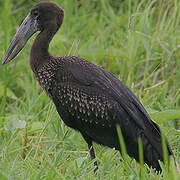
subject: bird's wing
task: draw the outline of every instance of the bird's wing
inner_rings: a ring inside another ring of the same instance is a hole
[[[158,134],[159,136],[159,129],[156,128],[153,124],[148,114],[140,102],[134,94],[122,83],[114,76],[110,73],[101,68],[100,67],[88,62],[89,61],[82,60],[82,64],[75,63],[68,67],[68,70],[79,85],[82,85],[88,87],[95,87],[99,89],[103,92],[107,94],[120,104],[120,105],[131,117],[135,124],[141,129],[145,129],[146,125],[150,123]]]
[[[157,151],[160,154],[162,154],[162,147],[160,147],[161,143],[161,135],[160,130],[158,125],[153,122],[144,108],[140,102],[134,94],[122,83],[114,76],[110,73],[99,67],[83,59],[76,57],[71,57],[75,59],[79,58],[78,59],[77,63],[72,63],[67,66],[69,67],[66,67],[66,71],[71,75],[71,79],[69,79],[77,85],[77,86],[81,87],[85,90],[88,89],[88,92],[96,90],[99,92],[106,94],[106,96],[110,97],[115,101],[113,102],[117,102],[123,111],[121,112],[126,112],[126,115],[127,113],[131,122],[141,130],[142,130],[145,135],[149,140],[149,141]],[[171,151],[168,145],[168,148],[169,152]]]

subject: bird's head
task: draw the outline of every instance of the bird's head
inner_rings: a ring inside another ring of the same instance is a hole
[[[25,45],[30,37],[36,32],[38,31],[42,31],[46,30],[53,31],[52,33],[54,33],[58,30],[61,25],[63,20],[64,14],[63,10],[54,3],[50,2],[40,2],[33,7],[18,29],[3,59],[2,64],[5,64],[9,62],[16,57],[18,53],[22,50]]]

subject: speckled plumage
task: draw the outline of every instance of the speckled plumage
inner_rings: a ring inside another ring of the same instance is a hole
[[[36,78],[43,89],[54,103],[59,114],[66,125],[80,132],[87,143],[90,151],[91,160],[95,158],[95,154],[92,144],[94,142],[113,148],[121,152],[119,140],[116,129],[118,124],[121,128],[128,155],[139,161],[138,144],[138,138],[141,138],[144,152],[144,162],[156,169],[156,170],[161,171],[158,161],[159,160],[163,161],[163,155],[160,128],[157,124],[153,122],[148,114],[136,96],[123,84],[114,76],[100,67],[85,60],[79,57],[74,56],[54,57],[48,52],[49,44],[53,37],[60,27],[62,23],[64,15],[63,10],[53,3],[45,2],[40,2],[34,6],[20,28],[22,34],[23,31],[25,37],[22,42],[28,39],[35,32],[39,30],[40,32],[37,36],[32,46],[30,56],[30,64],[31,68],[34,73]],[[10,55],[13,49],[16,45],[16,40],[23,37],[17,33],[7,52],[3,63],[7,63],[14,58],[24,45],[25,44],[20,44],[12,57]],[[169,156],[173,154],[166,139],[166,143]],[[29,29],[27,30],[25,25],[28,24]],[[93,162],[97,167],[97,161]]]
[[[69,57],[59,57],[55,60],[49,62],[36,71],[35,70],[35,75],[38,81],[41,86],[52,100],[56,102],[55,104],[62,109],[66,108],[66,111],[72,115],[72,116],[85,122],[100,124],[103,126],[111,127],[112,123],[109,117],[108,110],[112,107],[114,103],[107,95],[103,94],[99,94],[99,92],[94,92],[89,89],[89,93],[87,90],[80,87],[76,83],[73,78],[74,78],[70,71],[69,72],[65,66],[71,67],[77,65],[79,62],[79,66],[86,68],[90,63],[84,59],[73,56],[72,57],[68,56]],[[93,67],[92,70],[93,73]],[[68,108],[65,107],[68,106]]]

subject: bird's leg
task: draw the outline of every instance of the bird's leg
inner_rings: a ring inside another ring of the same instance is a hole
[[[86,134],[82,133],[82,135],[88,145],[90,156],[91,160],[94,160],[96,158],[95,153],[93,146],[92,141]],[[94,168],[94,173],[98,170],[98,166],[97,161],[94,161],[95,169]]]
[[[92,143],[90,144],[88,144],[88,146],[90,153],[91,160],[95,159],[95,153],[94,149],[92,145]],[[98,169],[97,161],[94,161],[95,169],[94,170],[94,174]]]

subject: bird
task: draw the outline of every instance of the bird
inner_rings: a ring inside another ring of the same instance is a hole
[[[99,66],[77,56],[52,56],[48,50],[50,42],[62,25],[64,17],[64,10],[56,4],[52,2],[41,2],[34,5],[31,9],[29,13],[20,26],[9,46],[9,47],[3,58],[2,65],[6,64],[16,57],[23,48],[32,35],[38,31],[38,33],[32,45],[30,53],[30,66],[37,80],[42,88],[53,102],[59,115],[66,125],[80,133],[84,139],[88,146],[91,160],[94,160],[95,170],[96,173],[98,166],[93,145],[94,143],[109,147],[114,148],[121,153],[121,147],[117,130],[118,125],[120,128],[128,155],[139,162],[138,138],[141,138],[143,153],[144,163],[158,171],[162,171],[161,167],[158,161],[164,161],[160,126],[153,121],[141,103],[132,91],[117,78],[112,74]],[[165,143],[167,150],[168,158],[174,155],[167,140],[165,137]]]

